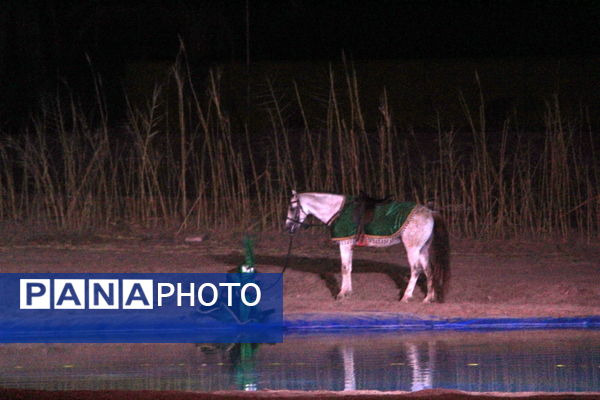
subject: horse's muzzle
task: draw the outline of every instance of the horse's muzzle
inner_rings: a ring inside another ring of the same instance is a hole
[[[289,221],[285,224],[285,228],[284,228],[288,233],[293,234],[298,230],[299,225],[296,223],[292,221]]]

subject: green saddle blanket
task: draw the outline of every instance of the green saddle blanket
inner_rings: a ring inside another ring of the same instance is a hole
[[[372,221],[364,226],[364,232],[366,236],[381,236],[386,237],[393,236],[400,232],[407,219],[417,204],[413,202],[390,202],[388,203],[375,206]],[[356,235],[358,226],[354,219],[354,211],[357,205],[356,197],[352,196],[348,196],[341,211],[338,216],[331,225],[331,236],[332,240],[341,240],[350,238]]]

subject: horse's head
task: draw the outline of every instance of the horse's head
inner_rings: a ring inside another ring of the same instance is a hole
[[[287,216],[285,224],[285,229],[291,234],[295,233],[303,224],[308,214],[302,207],[300,195],[296,193],[296,191],[292,189],[292,197],[291,197],[287,213]]]

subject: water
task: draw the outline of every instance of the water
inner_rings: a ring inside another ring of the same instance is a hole
[[[239,389],[346,390],[361,389],[413,391],[428,388],[445,388],[472,391],[538,391],[561,392],[600,391],[600,331],[580,330],[558,330],[554,331],[471,332],[367,333],[358,335],[286,336],[284,343],[273,345],[113,344],[14,344],[0,345],[0,387],[58,390],[88,389],[177,390],[209,391]]]

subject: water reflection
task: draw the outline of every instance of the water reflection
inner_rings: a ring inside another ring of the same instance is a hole
[[[411,390],[415,391],[432,388],[432,373],[435,369],[435,341],[422,343],[408,342],[405,344],[407,352],[407,356],[409,364],[412,370]]]
[[[255,370],[255,354],[260,344],[248,343],[236,343],[230,351],[232,364],[234,367],[234,373],[235,379],[238,389],[249,391],[253,391],[257,390],[257,376]]]
[[[403,366],[407,365],[411,370],[410,391],[416,391],[433,388],[433,374],[435,367],[436,341],[405,341],[398,345],[404,348],[404,357],[400,357],[399,359],[405,358],[406,362],[395,362],[389,363],[389,366]],[[353,345],[347,344],[339,346],[340,355],[343,362],[344,378],[344,391],[352,390],[356,390],[356,372],[354,360],[355,349]]]
[[[261,344],[255,343],[236,343],[232,344],[197,344],[196,347],[206,355],[216,352],[220,352],[224,356],[228,357],[229,361],[230,372],[236,389],[246,391],[256,391],[258,387],[257,384],[258,375],[256,371],[256,355]],[[215,365],[226,365],[222,361]]]
[[[356,390],[356,377],[354,363],[354,348],[349,345],[342,345],[340,349],[343,361],[344,375],[344,391],[352,390]]]
[[[97,344],[47,345],[39,344],[17,345],[0,345],[0,386],[56,390],[77,389],[194,390],[198,391],[276,389],[315,390],[393,390],[414,391],[429,388],[446,388],[473,391],[600,391],[600,331],[530,331],[526,332],[460,333],[433,333],[403,334],[399,333],[325,336],[286,336],[284,344],[270,345],[245,344],[225,345],[159,344]]]

